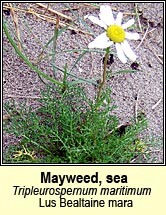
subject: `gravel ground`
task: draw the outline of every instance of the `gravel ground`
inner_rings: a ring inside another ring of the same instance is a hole
[[[163,3],[137,3],[137,10],[143,14],[139,17],[140,24],[136,20],[136,27],[142,38],[138,41],[130,41],[130,44],[138,56],[137,62],[139,66],[138,72],[115,75],[106,83],[112,87],[112,98],[114,102],[118,107],[114,112],[119,118],[121,123],[125,123],[135,116],[135,99],[137,95],[138,112],[144,112],[148,120],[148,127],[141,136],[146,137],[150,140],[153,138],[163,140],[163,57]],[[29,69],[15,53],[14,49],[10,45],[4,34],[3,36],[3,95],[4,103],[13,97],[17,104],[27,98],[27,105],[31,106],[35,109],[39,105],[35,98],[40,96],[40,88],[44,86],[35,72]],[[24,51],[32,63],[36,63],[37,56],[41,51],[41,44],[45,44],[49,40],[53,34],[54,26],[51,22],[38,18],[31,13],[33,12],[44,13],[45,10],[33,3],[13,3],[13,7],[28,9],[29,12],[22,11],[17,11],[19,31],[21,40],[24,45]],[[83,77],[90,79],[94,77],[100,77],[102,64],[102,54],[90,53],[84,57],[73,71],[76,75],[80,74]],[[57,50],[86,48],[89,42],[93,40],[92,36],[82,32],[67,30],[58,39]],[[106,3],[111,5],[114,13],[117,14],[117,10],[123,12],[125,20],[130,19],[135,11],[135,3]],[[99,10],[84,3],[68,3],[69,6],[76,9],[74,11],[78,16],[83,17],[88,14],[98,15]],[[58,66],[63,67],[65,62],[67,62],[69,69],[80,54],[78,53],[60,55],[56,60]],[[151,157],[154,163],[159,163],[163,162],[163,146],[151,147]],[[72,18],[75,18],[70,11],[64,10],[65,7],[60,3],[50,3],[48,7]],[[113,73],[121,69],[131,69],[131,61],[124,65],[114,56],[114,62],[111,66]],[[13,135],[4,134],[3,143],[4,154],[9,144],[15,144],[17,141]],[[47,74],[52,76],[52,68],[48,60],[43,60],[38,67]],[[92,28],[96,35],[102,32],[102,29],[93,24],[89,19],[84,21]],[[12,16],[4,12],[4,16],[10,24],[14,28],[13,20]],[[76,28],[87,32],[86,28],[79,21],[75,25]],[[88,85],[89,95],[94,96],[95,90],[93,86]],[[60,21],[64,23],[70,22],[68,20],[60,16]],[[52,18],[56,16],[53,13],[46,11],[45,15],[49,14]],[[59,73],[56,77],[60,78]]]

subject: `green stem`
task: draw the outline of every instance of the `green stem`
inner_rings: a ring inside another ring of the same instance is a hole
[[[96,102],[98,103],[100,101],[101,93],[105,83],[107,75],[106,68],[107,70],[107,59],[108,61],[110,47],[109,46],[106,50],[106,52],[104,62],[104,67],[102,81],[100,82],[99,89],[97,94],[97,98]]]
[[[64,93],[66,91],[67,87],[67,64],[65,64],[64,69],[63,83],[62,93],[63,92]]]

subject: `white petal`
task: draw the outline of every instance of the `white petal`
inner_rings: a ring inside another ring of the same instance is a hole
[[[117,52],[118,57],[121,61],[122,63],[126,63],[127,62],[127,58],[126,58],[120,43],[116,43],[115,45]]]
[[[95,38],[95,40],[88,44],[88,48],[106,48],[112,45],[113,43],[113,42],[109,40],[110,39],[106,36],[106,32],[105,32],[101,34]]]
[[[132,50],[130,46],[126,40],[122,43],[121,42],[121,46],[125,54],[131,61],[135,61],[137,57],[133,51]]]
[[[126,29],[134,24],[135,20],[133,19],[131,19],[128,21],[124,24],[123,23],[121,27],[124,29]]]
[[[125,32],[125,37],[128,39],[132,40],[136,40],[140,39],[140,35],[137,33]]]
[[[116,25],[117,25],[121,26],[123,15],[123,13],[119,12],[116,18],[116,22],[115,20]]]
[[[100,20],[96,17],[91,15],[90,14],[87,18],[89,19],[94,23],[100,26],[101,27],[105,28],[106,30],[107,26],[106,24],[105,24]]]
[[[88,14],[84,16],[84,20],[88,18],[90,16]]]
[[[112,11],[111,7],[108,5],[101,5],[100,8],[100,12],[99,16],[102,21],[108,26],[113,25],[115,22]]]

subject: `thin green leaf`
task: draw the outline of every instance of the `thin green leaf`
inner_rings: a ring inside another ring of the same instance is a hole
[[[52,67],[64,73],[66,72],[61,68],[52,63],[51,65],[54,66]]]
[[[81,83],[82,83],[86,82],[91,84],[98,85],[95,81],[94,83],[95,80],[100,80],[100,78],[95,78],[97,79],[89,79],[74,81],[70,82],[69,85],[72,85],[70,86],[75,85]]]
[[[74,63],[70,71],[71,72],[76,65],[87,52],[88,51],[85,51],[81,54],[80,55]]]
[[[51,151],[40,145],[36,142],[30,139],[26,136],[23,134],[22,136],[33,144],[47,152],[47,153],[52,154]]]
[[[65,53],[70,52],[84,52],[82,51],[90,52],[101,53],[105,53],[105,50],[98,49],[94,50],[96,49],[67,49],[69,50],[64,50],[57,53],[60,53],[67,52]],[[110,53],[112,53],[111,51]]]
[[[63,84],[66,88],[67,82],[67,64],[65,64],[64,69],[63,83]]]
[[[59,36],[72,25],[75,21],[76,20],[73,21],[59,30],[58,33],[57,37],[58,36]],[[44,47],[47,48],[50,43],[54,40],[54,34],[53,37],[46,43]]]
[[[81,23],[88,31],[90,33],[96,37],[96,35],[91,28],[90,29],[86,22],[82,19],[81,19],[79,15],[76,15],[78,14],[74,12],[70,6],[69,6],[65,3],[63,3],[64,6],[69,9],[74,16],[77,17],[77,18]]]
[[[51,60],[53,64],[56,60],[56,48],[58,35],[59,28],[58,30],[57,26],[55,26],[53,40],[52,53],[53,51],[52,59]],[[55,79],[56,77],[56,71],[54,67],[53,69],[53,75]],[[59,26],[59,23],[58,24]]]
[[[75,20],[71,22],[70,23],[59,30],[58,35],[59,36],[73,24],[77,21]]]
[[[32,65],[32,64],[27,58],[18,48],[16,44],[12,38],[9,32],[8,31],[5,23],[3,19],[3,28],[6,35],[9,41],[15,50],[16,52],[23,61],[32,69],[38,74],[50,81],[55,84],[60,85],[58,86],[63,86],[63,83],[60,82],[52,78],[44,73],[36,67]]]
[[[65,71],[61,68],[57,67],[57,66],[53,64],[51,65],[60,71],[64,73],[66,72],[66,74],[77,79],[81,80],[83,82],[92,83],[90,84],[95,84],[96,86],[96,82],[94,82],[90,80],[79,77],[73,74],[69,73]],[[70,83],[71,85],[73,84],[71,83]],[[98,78],[97,77],[97,79],[98,79]],[[74,82],[74,81],[73,80],[73,82]]]
[[[121,70],[117,72],[112,73],[114,74],[118,74],[129,73],[133,73],[141,71],[142,70],[133,70],[127,69],[129,70],[125,69],[127,70]]]

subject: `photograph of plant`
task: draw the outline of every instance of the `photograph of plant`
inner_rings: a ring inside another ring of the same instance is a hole
[[[6,3],[2,3],[3,22],[3,40],[2,44],[3,60],[3,163],[25,164],[112,164],[163,163],[163,53],[163,3],[109,3],[90,3],[86,2],[70,3],[57,2],[53,3]]]

